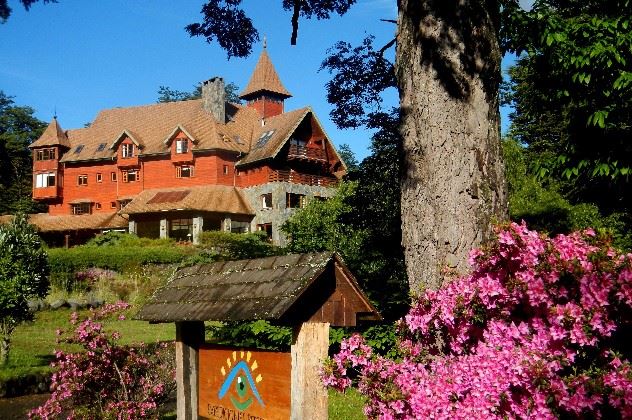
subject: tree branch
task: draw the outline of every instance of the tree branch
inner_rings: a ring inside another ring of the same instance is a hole
[[[384,52],[395,44],[397,37],[395,37],[385,45],[379,50],[378,49],[378,54],[383,55]]]
[[[296,45],[297,36],[298,32],[298,23],[300,8],[300,4],[301,0],[294,0],[293,3],[294,8],[293,9],[293,13],[291,21],[292,22],[292,26],[291,45]]]
[[[380,19],[380,21],[392,23],[396,24],[398,23],[397,20],[389,19]]]

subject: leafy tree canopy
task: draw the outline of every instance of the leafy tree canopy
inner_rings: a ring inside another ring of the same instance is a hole
[[[15,106],[12,98],[0,90],[0,214],[14,213],[18,211],[27,212],[42,211],[42,206],[31,199],[32,187],[32,155],[27,146],[38,138],[47,125],[33,116],[34,110],[27,106]]]
[[[217,41],[220,46],[227,52],[228,58],[235,57],[246,57],[251,53],[253,44],[259,40],[259,34],[252,22],[241,7],[241,0],[212,0],[205,3],[202,8],[202,22],[188,25],[185,30],[192,36],[202,36],[209,42]],[[326,19],[333,13],[343,16],[357,0],[282,0],[283,9],[292,11],[292,27],[291,44],[295,46],[298,34],[299,17],[307,18]]]
[[[598,0],[582,1],[536,0],[531,11],[514,10],[505,28],[504,46],[509,51],[525,54],[511,76],[517,85],[516,93],[529,95],[529,100],[516,103],[516,123],[513,134],[522,142],[552,154],[538,169],[543,174],[558,169],[566,178],[580,177],[580,182],[585,182],[587,177],[626,178],[632,169],[632,148],[629,141],[632,117],[632,7],[630,0]],[[541,115],[545,121],[538,122]],[[535,126],[538,131],[529,130]]]
[[[29,225],[25,216],[19,215],[9,224],[0,226],[0,365],[7,362],[9,349],[10,337],[15,327],[21,322],[32,319],[32,314],[29,310],[27,303],[29,299],[45,297],[48,291],[49,283],[48,279],[49,267],[46,253],[42,248],[41,242],[33,227]]]
[[[202,92],[201,84],[199,84],[190,92],[181,91],[173,89],[167,86],[160,86],[158,90],[158,103],[181,101],[201,98]],[[241,103],[241,99],[238,94],[239,88],[236,84],[229,82],[225,87],[226,101],[239,104]]]

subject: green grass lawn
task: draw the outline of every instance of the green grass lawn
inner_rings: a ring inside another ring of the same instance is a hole
[[[69,308],[54,311],[43,311],[37,313],[34,322],[26,323],[17,327],[13,335],[8,365],[0,368],[0,379],[6,379],[30,373],[42,373],[50,371],[49,366],[56,348],[68,351],[80,350],[80,347],[56,343],[56,329],[67,329],[71,326],[68,321],[72,312]],[[175,327],[174,323],[162,324],[150,324],[144,321],[128,320],[109,320],[104,323],[108,330],[118,330],[121,334],[120,344],[131,344],[141,342],[151,342],[175,339]],[[343,394],[333,391],[329,392],[329,418],[335,420],[359,420],[365,418],[362,412],[364,398],[356,391],[352,389]]]
[[[38,373],[50,370],[49,365],[53,357],[55,349],[70,350],[79,350],[80,347],[56,342],[56,329],[67,329],[71,326],[68,320],[72,312],[69,308],[53,311],[46,311],[38,312],[34,322],[25,323],[18,326],[12,336],[8,365],[0,368],[0,379],[5,379],[31,373]],[[127,344],[142,342],[154,342],[158,340],[175,340],[175,327],[173,323],[167,324],[150,324],[144,321],[127,320],[115,320],[104,322],[107,329],[120,331],[122,337],[120,343]]]
[[[364,397],[352,388],[347,390],[345,394],[330,390],[329,393],[329,406],[328,411],[329,419],[334,420],[362,420],[366,418],[363,414]]]

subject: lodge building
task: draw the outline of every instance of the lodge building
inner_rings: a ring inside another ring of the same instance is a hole
[[[48,204],[48,212],[34,215],[30,218],[47,242],[53,245],[80,243],[100,232],[112,230],[125,230],[143,237],[164,238],[169,237],[196,242],[202,230],[222,230],[234,232],[265,230],[274,243],[283,244],[285,239],[279,228],[295,209],[304,206],[310,199],[330,197],[339,178],[345,171],[345,166],[310,107],[285,112],[284,103],[291,95],[282,83],[264,47],[248,84],[240,95],[243,105],[226,102],[224,82],[219,76],[203,82],[201,99],[104,110],[86,128],[63,130],[56,117],[52,120],[40,138],[30,145],[33,155],[33,198]]]

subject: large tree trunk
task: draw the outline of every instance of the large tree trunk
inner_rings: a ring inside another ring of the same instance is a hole
[[[403,243],[411,292],[417,293],[424,288],[437,288],[452,272],[463,273],[467,271],[469,250],[480,245],[492,235],[492,223],[506,219],[506,192],[500,142],[498,100],[498,87],[500,79],[500,52],[496,36],[498,6],[495,1],[471,0],[399,0],[399,28],[396,58],[396,66],[402,115],[401,133],[403,137],[404,167],[401,202]]]

